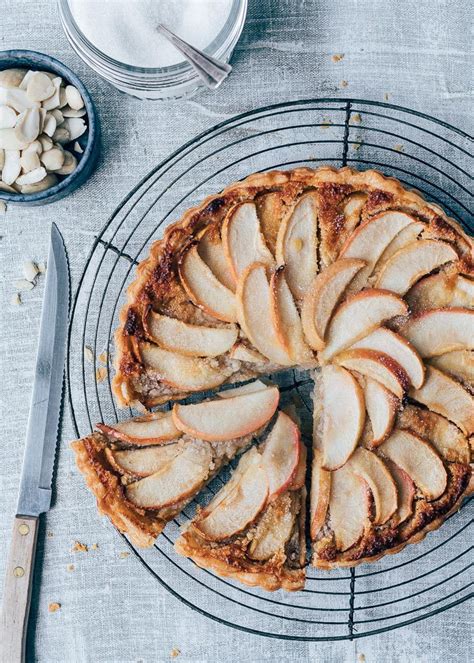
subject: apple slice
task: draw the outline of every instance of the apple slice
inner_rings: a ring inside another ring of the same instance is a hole
[[[265,364],[268,362],[267,358],[254,349],[241,342],[237,342],[234,346],[228,355],[233,359],[249,363]]]
[[[354,344],[350,349],[356,349],[361,348],[378,351],[390,356],[404,369],[413,387],[418,388],[423,384],[425,371],[424,365],[419,355],[406,339],[394,332],[386,328],[380,327],[372,332],[368,335]]]
[[[269,489],[269,500],[273,499],[287,489],[291,484],[295,476],[298,467],[301,449],[300,433],[298,427],[288,415],[280,411],[275,423],[266,440],[262,456],[262,465],[266,472]]]
[[[381,452],[408,474],[428,501],[435,500],[444,493],[447,483],[447,474],[441,459],[429,443],[410,431],[401,429],[395,431],[380,447]]]
[[[199,238],[198,251],[199,255],[219,281],[227,288],[232,291],[235,289],[235,284],[223,246],[219,232],[217,228],[210,227],[205,229],[204,234]]]
[[[434,367],[428,366],[425,383],[419,390],[410,390],[410,397],[426,406],[431,410],[445,417],[456,425],[468,436],[474,434],[474,397],[456,381]]]
[[[370,443],[372,447],[377,447],[389,436],[393,428],[397,411],[400,406],[400,400],[389,390],[376,380],[366,377],[364,387],[364,396],[367,413],[371,424],[373,438]]]
[[[285,278],[286,268],[280,268],[273,273],[270,281],[271,303],[272,321],[280,342],[295,364],[314,364],[314,357],[310,348],[307,344],[304,338],[301,320],[290,289]]]
[[[194,441],[184,445],[182,452],[156,472],[145,478],[128,485],[125,490],[127,498],[139,507],[150,509],[160,509],[182,501],[197,491],[209,477],[212,460],[211,446],[201,441]]]
[[[414,285],[407,294],[406,298],[412,312],[416,313],[429,309],[448,307],[457,307],[474,308],[474,281],[461,275],[439,272],[439,273],[426,277]]]
[[[278,554],[284,554],[285,545],[290,538],[294,527],[297,515],[295,508],[293,506],[293,497],[288,493],[277,498],[266,510],[262,516],[257,526],[248,551],[250,558],[261,561],[265,561]]]
[[[261,228],[266,244],[274,256],[276,252],[276,245],[278,232],[281,222],[282,217],[286,209],[285,198],[284,194],[280,191],[271,191],[258,196],[255,201],[256,206]]]
[[[322,368],[323,394],[323,423],[322,446],[322,465],[324,469],[333,470],[344,465],[353,452],[361,435],[365,419],[365,408],[363,394],[358,382],[347,370],[337,366],[329,365]]]
[[[318,217],[317,192],[310,192],[303,195],[289,214],[281,221],[277,239],[276,257],[278,265],[285,265],[285,274],[288,285],[296,301],[302,300],[308,290],[318,271],[317,256],[317,233]]]
[[[375,271],[379,272],[393,255],[409,244],[416,241],[418,237],[426,227],[423,222],[414,221],[399,232],[389,244],[378,261],[376,265]]]
[[[395,482],[398,495],[398,506],[393,518],[396,523],[400,524],[406,520],[413,512],[413,503],[416,490],[415,485],[409,475],[391,460],[387,458],[385,462]]]
[[[217,396],[224,399],[242,395],[247,394],[253,393],[267,389],[274,386],[276,386],[271,383],[266,383],[260,380],[255,380],[255,381],[233,388],[222,391],[217,394]]]
[[[470,385],[474,385],[474,352],[469,350],[457,350],[431,358],[429,363],[440,370],[451,375],[457,379]]]
[[[138,445],[154,445],[180,437],[183,434],[174,425],[171,412],[154,412],[132,419],[112,425],[108,425],[101,423],[96,424],[96,428],[108,436],[129,444]]]
[[[307,457],[307,449],[304,443],[300,439],[299,448],[299,462],[293,477],[291,483],[288,488],[291,491],[300,490],[305,484],[306,477]]]
[[[329,505],[331,486],[331,480],[332,472],[325,470],[322,466],[322,453],[317,449],[313,449],[313,456],[311,482],[310,507],[310,532],[311,540],[315,540],[325,523]]]
[[[315,277],[303,300],[301,317],[304,333],[307,341],[314,350],[323,350],[326,330],[334,310],[344,294],[347,287],[358,271],[365,265],[364,261],[353,259],[342,259],[336,261]]]
[[[222,541],[242,531],[255,520],[267,503],[268,491],[268,485],[265,471],[260,464],[254,463],[246,470],[232,490],[227,493],[223,499],[218,494],[202,512],[201,517],[194,521],[193,525],[205,539],[212,541]]]
[[[186,292],[194,304],[213,317],[226,322],[236,322],[236,302],[234,293],[223,285],[216,277],[199,255],[197,246],[193,245],[183,256],[179,265],[179,273],[181,282]]]
[[[236,325],[215,328],[188,324],[182,321],[151,311],[146,318],[146,329],[147,335],[161,347],[187,356],[210,357],[218,356],[229,351],[237,340],[238,332]]]
[[[230,368],[214,368],[208,360],[195,357],[189,357],[169,351],[147,342],[140,342],[139,347],[140,355],[146,368],[152,369],[158,373],[160,380],[176,388],[188,391],[197,391],[214,388],[223,383],[234,370]]]
[[[339,258],[356,258],[366,261],[366,266],[357,275],[351,284],[351,289],[358,290],[365,286],[376,264],[385,250],[398,233],[415,221],[413,217],[403,212],[397,211],[385,211],[369,219],[358,227],[347,240],[340,253]]]
[[[326,337],[326,345],[320,354],[322,361],[327,362],[338,353],[352,345],[361,338],[367,335],[385,321],[393,317],[407,314],[408,310],[407,305],[398,295],[381,290],[373,289],[366,289],[348,298],[336,311],[329,325]]]
[[[169,444],[167,445],[155,446],[137,449],[117,450],[113,450],[107,447],[105,449],[105,453],[111,465],[121,474],[133,477],[146,477],[159,471],[170,464],[182,451],[182,446],[179,444]]]
[[[401,332],[415,347],[422,357],[432,357],[456,350],[474,349],[474,311],[462,308],[431,309],[410,319],[403,327]]]
[[[374,520],[375,524],[382,524],[388,521],[397,509],[398,503],[397,490],[396,485],[389,471],[380,458],[374,453],[359,446],[349,459],[348,463],[353,472],[366,482],[371,490],[374,501],[375,509],[375,516]]]
[[[469,442],[463,433],[452,423],[442,416],[429,410],[412,405],[407,405],[399,415],[398,424],[400,428],[408,429],[431,442],[439,453],[448,461],[468,464],[470,461],[470,453]]]
[[[331,478],[331,486],[329,508],[330,526],[333,531],[337,548],[342,552],[350,548],[357,543],[370,523],[370,494],[368,486],[347,464],[332,473]]]
[[[363,349],[346,350],[336,357],[335,361],[340,365],[350,370],[359,372],[363,375],[379,382],[396,396],[398,399],[402,399],[408,390],[410,385],[410,381],[404,369],[393,359],[387,354],[373,350]]]
[[[457,260],[458,256],[455,250],[447,243],[435,240],[418,240],[402,248],[388,260],[380,272],[376,282],[376,287],[388,290],[403,295],[420,279],[445,263]]]
[[[222,240],[224,249],[233,279],[236,284],[249,265],[256,262],[262,263],[270,267],[274,264],[274,259],[267,246],[262,234],[255,204],[246,202],[236,205],[230,210],[225,219],[222,228]]]
[[[224,441],[247,435],[256,431],[268,422],[276,411],[279,399],[279,392],[276,386],[267,389],[226,399],[204,401],[200,403],[187,405],[175,404],[173,408],[173,417],[176,427],[185,433],[201,439],[212,441]]]
[[[279,341],[278,334],[273,323],[271,296],[271,291],[266,271],[266,266],[261,263],[253,263],[246,270],[239,281],[237,289],[238,321],[246,335],[257,350],[271,361],[278,365],[288,366],[294,364],[291,358]]]

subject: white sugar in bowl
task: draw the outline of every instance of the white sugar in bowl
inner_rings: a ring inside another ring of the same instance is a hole
[[[59,0],[61,21],[70,44],[81,58],[102,77],[120,90],[136,97],[150,99],[171,99],[193,95],[203,84],[192,67],[174,47],[156,31],[157,24],[162,23],[181,38],[210,55],[227,62],[230,58],[242,31],[247,11],[247,0],[150,0]]]

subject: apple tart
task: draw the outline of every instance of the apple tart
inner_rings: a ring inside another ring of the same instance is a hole
[[[153,244],[128,291],[116,335],[114,393],[120,405],[150,407],[290,368],[308,368],[314,377],[314,421],[309,526],[312,564],[321,568],[352,566],[399,550],[439,526],[469,492],[474,429],[474,247],[472,239],[438,207],[379,172],[325,167],[250,175],[190,210]],[[261,433],[277,410],[278,393],[259,381],[218,393],[218,398],[195,405],[175,404],[171,415],[155,413],[112,427],[106,427],[75,444],[79,464],[98,498],[100,508],[137,542],[146,546],[227,461],[248,447],[252,437]],[[264,443],[246,452],[230,482],[195,517],[176,542],[177,551],[220,574],[269,589],[297,589],[304,583],[304,453],[297,451],[295,425],[281,412]],[[184,482],[180,481],[184,453],[200,457]],[[139,502],[136,495],[155,495],[155,491],[169,500]],[[146,432],[150,424],[166,433]]]

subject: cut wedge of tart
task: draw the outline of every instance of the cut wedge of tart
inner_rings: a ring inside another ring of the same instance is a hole
[[[184,529],[175,546],[177,552],[192,559],[199,566],[210,569],[222,576],[231,578],[252,586],[259,586],[271,591],[282,589],[293,591],[304,587],[305,543],[304,527],[305,513],[305,490],[301,483],[295,481],[298,471],[299,446],[300,442],[298,427],[286,414],[280,412],[275,423],[266,440],[259,448],[253,447],[243,455],[229,482],[219,491],[208,505],[198,511],[195,517]]]
[[[171,519],[175,517],[232,458],[250,445],[252,438],[261,432],[274,414],[278,401],[278,391],[275,387],[254,393],[258,407],[250,411],[252,399],[247,396],[206,401],[199,404],[201,416],[197,417],[198,423],[205,425],[208,439],[197,433],[193,435],[182,431],[181,418],[177,422],[180,428],[174,426],[169,414],[157,413],[113,425],[98,424],[96,432],[72,444],[78,466],[96,499],[99,511],[108,517],[119,530],[126,533],[134,544],[148,547]],[[222,412],[212,408],[217,405],[224,406],[234,419],[231,437],[228,426],[231,422],[221,419]],[[270,394],[271,407],[266,407],[264,400],[258,396],[263,393]],[[238,417],[232,401],[238,401]],[[193,421],[197,418],[194,414],[187,417]],[[214,431],[220,428],[222,432],[221,437]]]

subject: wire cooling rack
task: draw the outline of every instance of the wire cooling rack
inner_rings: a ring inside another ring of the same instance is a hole
[[[165,227],[209,194],[218,192],[227,184],[258,171],[330,164],[338,167],[347,165],[362,169],[375,167],[399,179],[405,186],[419,190],[472,232],[470,173],[472,140],[463,131],[419,112],[385,103],[330,98],[306,100],[269,106],[234,117],[197,136],[156,167],[124,199],[97,236],[89,254],[74,301],[69,334],[68,369],[70,406],[77,437],[89,434],[96,422],[122,419],[134,413],[117,411],[111,392],[113,336],[127,286],[133,278],[135,265],[146,256],[151,241],[160,237]],[[180,526],[192,517],[196,505],[194,501],[170,524],[151,549],[140,550],[127,543],[153,577],[175,597],[194,610],[228,626],[269,637],[298,640],[340,640],[357,638],[394,629],[435,615],[472,597],[471,553],[468,530],[472,523],[467,505],[421,543],[375,563],[350,570],[317,571],[309,567],[306,589],[293,595],[281,591],[271,594],[223,579],[175,554],[173,548]],[[310,430],[310,382],[305,375],[291,370],[278,378],[284,398],[299,402],[304,434]],[[207,502],[229,476],[228,470],[215,479],[199,498],[199,503]],[[100,384],[96,381],[97,356],[107,350],[108,378]],[[86,363],[82,350],[87,345],[93,350],[94,362]]]

